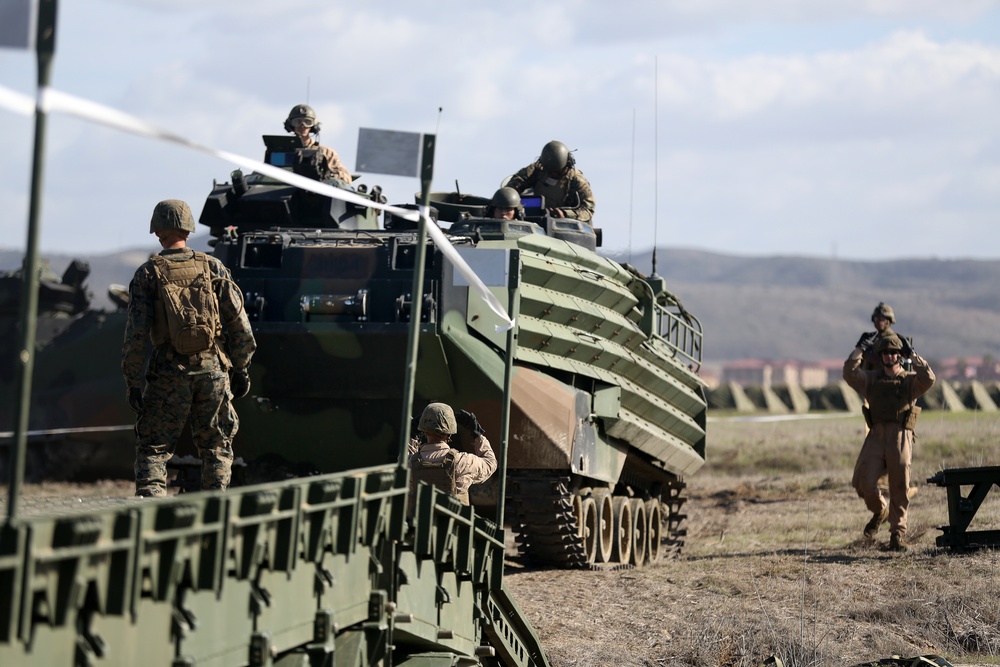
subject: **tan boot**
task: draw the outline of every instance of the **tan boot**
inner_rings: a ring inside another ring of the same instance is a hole
[[[918,494],[919,490],[919,486],[912,486],[907,489],[907,499],[911,499]]]
[[[891,536],[888,548],[890,551],[899,552],[907,551],[909,547],[907,543],[897,534],[893,533]]]
[[[872,518],[866,525],[864,529],[864,534],[866,538],[873,539],[877,533],[881,524],[887,521],[888,513],[888,505],[885,505],[879,513],[873,514]]]

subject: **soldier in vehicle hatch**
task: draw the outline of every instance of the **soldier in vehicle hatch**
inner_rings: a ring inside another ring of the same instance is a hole
[[[873,539],[882,523],[888,520],[890,527],[889,550],[900,551],[907,549],[905,540],[914,429],[920,410],[916,405],[917,398],[930,389],[935,380],[935,375],[925,360],[914,353],[906,341],[894,334],[879,339],[876,350],[882,366],[877,370],[865,370],[861,368],[864,351],[859,344],[844,362],[843,377],[847,383],[868,401],[870,428],[856,462],[852,485],[873,515],[862,531],[867,539]],[[880,478],[888,474],[888,503],[878,485]],[[914,372],[904,370],[900,364],[903,355],[912,357]]]
[[[593,220],[595,201],[589,182],[580,170],[575,167],[576,160],[564,143],[557,141],[550,141],[543,148],[538,160],[520,170],[507,181],[506,185],[521,194],[531,190],[534,194],[543,196],[550,216],[560,218],[570,218],[589,223]]]
[[[481,426],[473,413],[461,409],[457,415],[449,405],[435,402],[428,405],[422,412],[418,425],[418,435],[410,439],[408,463],[411,473],[411,510],[417,481],[427,482],[456,497],[465,504],[469,504],[469,486],[487,480],[497,468],[497,460]],[[457,432],[457,423],[475,434],[471,452],[463,452],[451,447],[448,442]]]
[[[284,128],[287,132],[291,132],[300,138],[303,148],[318,150],[322,158],[323,166],[330,178],[338,179],[348,185],[352,184],[352,176],[337,154],[332,148],[320,145],[317,138],[313,136],[320,132],[320,124],[312,107],[306,104],[298,104],[291,109],[284,123]]]
[[[524,219],[524,209],[522,205],[519,193],[511,187],[502,187],[496,191],[492,199],[488,208],[488,218],[507,220]]]
[[[167,476],[166,464],[190,415],[193,437],[201,462],[201,489],[227,489],[231,480],[232,440],[240,423],[230,400],[247,395],[250,385],[248,370],[256,345],[240,291],[226,267],[214,257],[187,248],[186,240],[196,226],[188,204],[179,200],[164,200],[155,205],[149,231],[156,235],[163,250],[139,267],[130,283],[127,319],[122,354],[122,365],[129,407],[137,414],[135,476],[137,496],[153,497],[166,496]]]

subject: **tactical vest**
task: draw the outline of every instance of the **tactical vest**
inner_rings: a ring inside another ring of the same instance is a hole
[[[222,327],[217,298],[213,289],[213,279],[207,254],[195,251],[193,257],[182,261],[172,261],[159,254],[151,258],[152,268],[158,284],[155,300],[154,319],[151,336],[154,347],[160,347],[169,343],[173,350],[183,355],[192,355],[216,349],[217,339],[221,339]]]
[[[426,461],[421,456],[421,451],[419,450],[409,457],[409,465],[411,472],[411,492],[415,494],[416,482],[423,482],[431,484],[440,490],[456,497],[465,504],[469,504],[469,496],[467,491],[461,494],[457,493],[457,480],[455,468],[456,453],[452,450],[439,461]]]
[[[537,178],[533,186],[533,190],[535,194],[544,196],[546,207],[575,207],[579,206],[579,202],[568,202],[572,172],[570,170],[562,179],[551,185],[546,183],[547,178],[542,171],[541,176]]]
[[[892,379],[882,374],[870,388],[868,398],[873,423],[897,423],[912,430],[912,425],[907,426],[907,422],[910,415],[912,406],[907,385],[903,379],[913,374],[905,372]]]

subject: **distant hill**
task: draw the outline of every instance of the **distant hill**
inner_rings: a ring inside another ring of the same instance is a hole
[[[897,315],[897,331],[914,339],[914,349],[931,360],[951,357],[1000,355],[1000,260],[947,260],[921,259],[869,262],[802,257],[742,257],[689,249],[668,249],[657,252],[657,270],[689,311],[701,320],[705,333],[705,361],[709,366],[740,358],[817,360],[845,358],[862,332],[871,329],[870,314],[879,301],[890,303]],[[149,248],[85,257],[91,264],[90,284],[96,307],[109,308],[105,287],[112,283],[128,284],[136,267],[157,247],[152,243]],[[0,270],[7,271],[20,267],[21,257],[17,252],[0,250]],[[631,263],[644,272],[651,272],[651,252],[633,255]],[[54,271],[60,275],[71,258],[64,255],[47,256]],[[620,262],[626,257],[611,255]]]

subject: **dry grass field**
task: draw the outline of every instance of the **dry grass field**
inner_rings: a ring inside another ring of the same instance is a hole
[[[911,503],[908,538],[913,544],[909,553],[886,552],[886,526],[873,544],[863,539],[862,528],[871,516],[849,485],[855,457],[863,437],[861,416],[753,423],[719,416],[709,422],[709,463],[688,481],[688,537],[681,557],[639,570],[610,572],[542,571],[513,559],[507,580],[539,634],[553,667],[685,665],[756,666],[774,654],[787,666],[845,667],[892,656],[942,655],[956,664],[1000,664],[1000,552],[991,550],[959,555],[936,547],[937,527],[948,523],[946,490],[924,481],[940,469],[1000,464],[1000,414],[924,412],[918,427],[912,479],[922,487]],[[994,489],[969,529],[1000,529],[1000,489]]]
[[[910,552],[899,554],[886,551],[887,532],[884,527],[875,544],[864,541],[861,530],[870,516],[848,484],[863,435],[861,417],[836,415],[791,421],[749,421],[713,414],[709,424],[709,464],[688,480],[687,543],[681,557],[638,570],[605,572],[539,570],[517,557],[509,558],[507,581],[538,633],[553,667],[707,666],[756,667],[775,655],[788,667],[846,667],[895,655],[939,654],[959,665],[1000,664],[1000,550],[957,555],[936,547],[937,527],[947,523],[946,490],[923,482],[942,469],[1000,464],[1000,414],[924,412],[918,426],[912,479],[922,487],[911,503],[909,526]],[[120,497],[131,495],[130,482],[106,482],[93,485],[31,485],[24,490],[28,496]],[[1000,528],[1000,489],[995,488],[970,528],[977,530]]]

